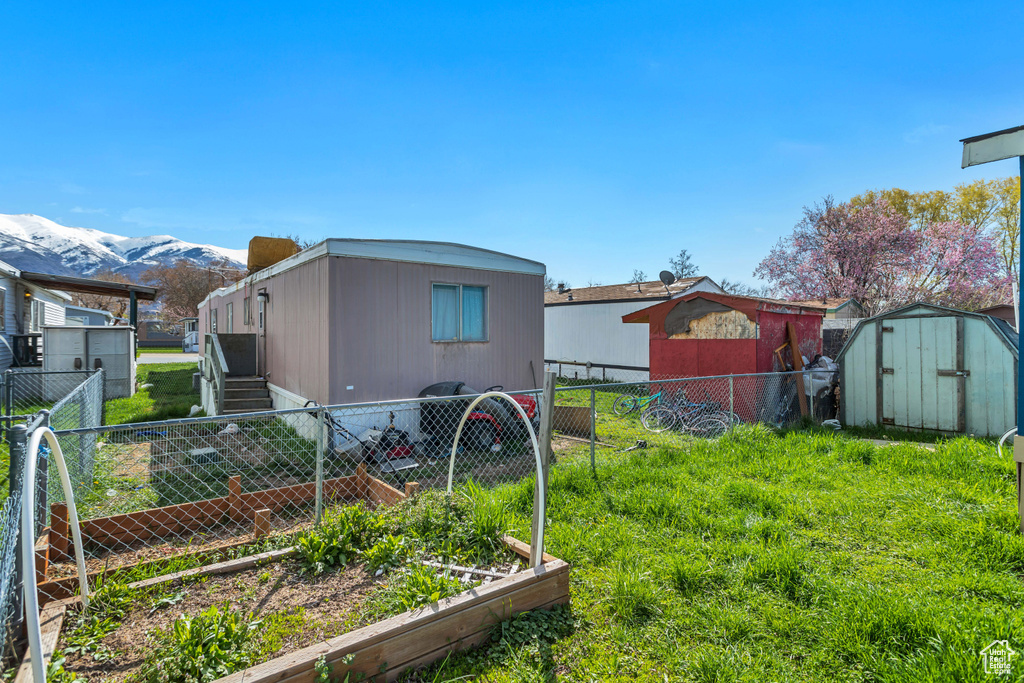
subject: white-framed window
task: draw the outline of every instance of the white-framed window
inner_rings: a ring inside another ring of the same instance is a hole
[[[233,333],[233,302],[228,302],[226,305],[226,333],[229,334]]]
[[[251,297],[245,296],[243,302],[243,325],[247,326],[251,325],[252,321],[251,312]]]
[[[433,283],[432,288],[432,306],[431,310],[432,340],[436,342],[450,342],[454,341],[473,342],[488,342],[487,307],[487,287],[481,286],[440,283]]]
[[[217,310],[212,308],[211,309],[210,314],[211,318],[211,322],[210,327],[211,333],[217,334],[218,330]]]

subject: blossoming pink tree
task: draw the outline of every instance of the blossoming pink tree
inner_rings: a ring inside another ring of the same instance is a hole
[[[821,204],[804,210],[804,216],[788,240],[781,240],[755,270],[755,276],[766,279],[788,299],[806,299],[828,297],[857,299],[872,313],[919,301],[962,307],[982,305],[1003,295],[1007,284],[999,275],[999,254],[995,239],[982,229],[953,222],[927,224],[921,229],[914,228],[906,217],[882,199],[858,206],[836,203],[829,197]]]

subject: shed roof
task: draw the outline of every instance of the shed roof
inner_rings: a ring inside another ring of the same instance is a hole
[[[21,271],[20,278],[24,281],[51,289],[56,289],[81,293],[88,293],[127,298],[133,291],[139,300],[148,301],[155,300],[158,292],[157,288],[140,285],[117,282],[112,282],[87,278]]]
[[[561,292],[554,290],[545,292],[544,299],[545,306],[562,305],[623,302],[640,300],[663,301],[684,292],[702,280],[711,280],[705,276],[680,278],[667,287],[660,281],[603,285],[581,288],[568,288]]]
[[[951,316],[959,316],[976,318],[985,320],[994,331],[1012,351],[1014,357],[1018,357],[1018,347],[1019,339],[1018,334],[1006,321],[982,313],[966,311],[933,304],[921,303],[916,303],[860,320],[834,361],[839,362],[858,337],[865,325],[881,320],[901,316],[910,311],[924,308],[940,313],[945,313]]]
[[[829,311],[834,311],[852,304],[860,307],[860,303],[852,298],[829,298],[824,298],[792,301],[791,303],[808,306],[823,307]]]
[[[691,301],[696,298],[701,298],[721,303],[743,313],[754,321],[757,311],[768,311],[780,313],[793,312],[793,308],[799,313],[823,316],[826,310],[822,304],[804,304],[796,302],[728,294],[720,294],[708,292],[692,292],[676,299],[659,303],[623,316],[623,323],[649,323],[651,314],[661,308],[668,309],[674,307],[679,301]]]

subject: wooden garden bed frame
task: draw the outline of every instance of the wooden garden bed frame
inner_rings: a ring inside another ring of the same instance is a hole
[[[519,613],[569,603],[569,564],[544,553],[541,565],[477,587],[440,601],[378,622],[218,679],[217,683],[308,683],[316,679],[315,664],[321,656],[332,668],[332,678],[361,673],[367,677],[382,676],[385,681],[394,681],[405,672],[434,662],[453,651],[474,647],[487,639],[495,625]],[[185,577],[230,573],[281,560],[294,554],[294,549],[282,549],[132,583],[132,587],[143,588],[174,581]],[[51,602],[41,612],[44,667],[48,665],[57,644],[68,608],[78,603],[81,598],[75,597]],[[506,535],[503,540],[508,547],[523,558],[530,558],[530,546]],[[14,683],[30,683],[32,662],[27,654],[18,672]]]
[[[83,544],[98,543],[108,547],[129,547],[132,543],[171,536],[181,536],[228,523],[256,525],[256,514],[266,511],[272,514],[287,506],[309,504],[315,497],[315,483],[308,483],[247,493],[242,493],[240,476],[229,477],[229,496],[81,521]],[[48,577],[50,563],[73,560],[73,553],[66,503],[53,503],[51,507],[51,524],[40,536],[36,544],[36,577],[41,608],[50,602],[72,596],[78,585],[77,575],[54,580]],[[325,504],[363,500],[374,505],[392,505],[419,491],[419,484],[411,482],[406,484],[404,493],[369,475],[361,463],[353,475],[323,481],[323,496]],[[181,554],[200,557],[205,561],[224,558],[231,549],[253,542],[247,540],[220,546],[214,549]],[[89,572],[90,582],[100,575],[162,561],[162,559],[114,567],[103,572]]]

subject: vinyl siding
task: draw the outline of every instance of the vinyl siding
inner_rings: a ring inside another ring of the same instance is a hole
[[[257,292],[265,287],[268,293],[265,353],[267,382],[304,398],[335,404],[414,397],[429,385],[442,380],[460,380],[479,390],[499,384],[510,390],[536,388],[543,379],[543,276],[413,263],[325,255],[230,294],[213,295],[199,310],[200,335],[207,333],[207,310],[214,307],[223,326],[226,302],[234,303],[235,332],[256,332],[258,319]],[[431,332],[431,286],[434,282],[487,286],[488,342],[433,342]],[[243,325],[243,299],[251,296],[251,325]]]
[[[3,290],[2,294],[4,301],[4,328],[2,335],[5,343],[0,343],[0,369],[7,369],[13,362],[13,343],[11,336],[17,332],[17,321],[15,311],[15,303],[16,299],[15,290],[16,279],[5,275],[0,275],[0,286]]]
[[[199,310],[199,330],[200,340],[208,332],[207,313],[211,308],[218,311],[218,329],[226,334],[226,303],[233,303],[234,333],[258,333],[258,310],[257,293],[265,288],[269,297],[266,309],[266,337],[258,339],[261,370],[268,381],[289,392],[323,404],[327,403],[330,372],[327,333],[327,321],[330,309],[330,293],[328,289],[327,257],[308,261],[275,276],[241,288],[228,294],[214,295]],[[249,324],[245,324],[244,306],[246,297],[250,298]]]
[[[431,384],[446,380],[460,380],[479,390],[499,384],[510,390],[537,388],[542,381],[544,336],[543,276],[529,274],[329,256],[331,309],[330,326],[330,397],[333,404],[412,397]],[[431,331],[431,294],[433,282],[487,286],[488,342],[433,342]]]
[[[648,325],[622,323],[622,316],[650,306],[650,300],[637,302],[550,306],[544,308],[544,356],[546,360],[584,362],[642,367],[649,368],[649,340]]]

